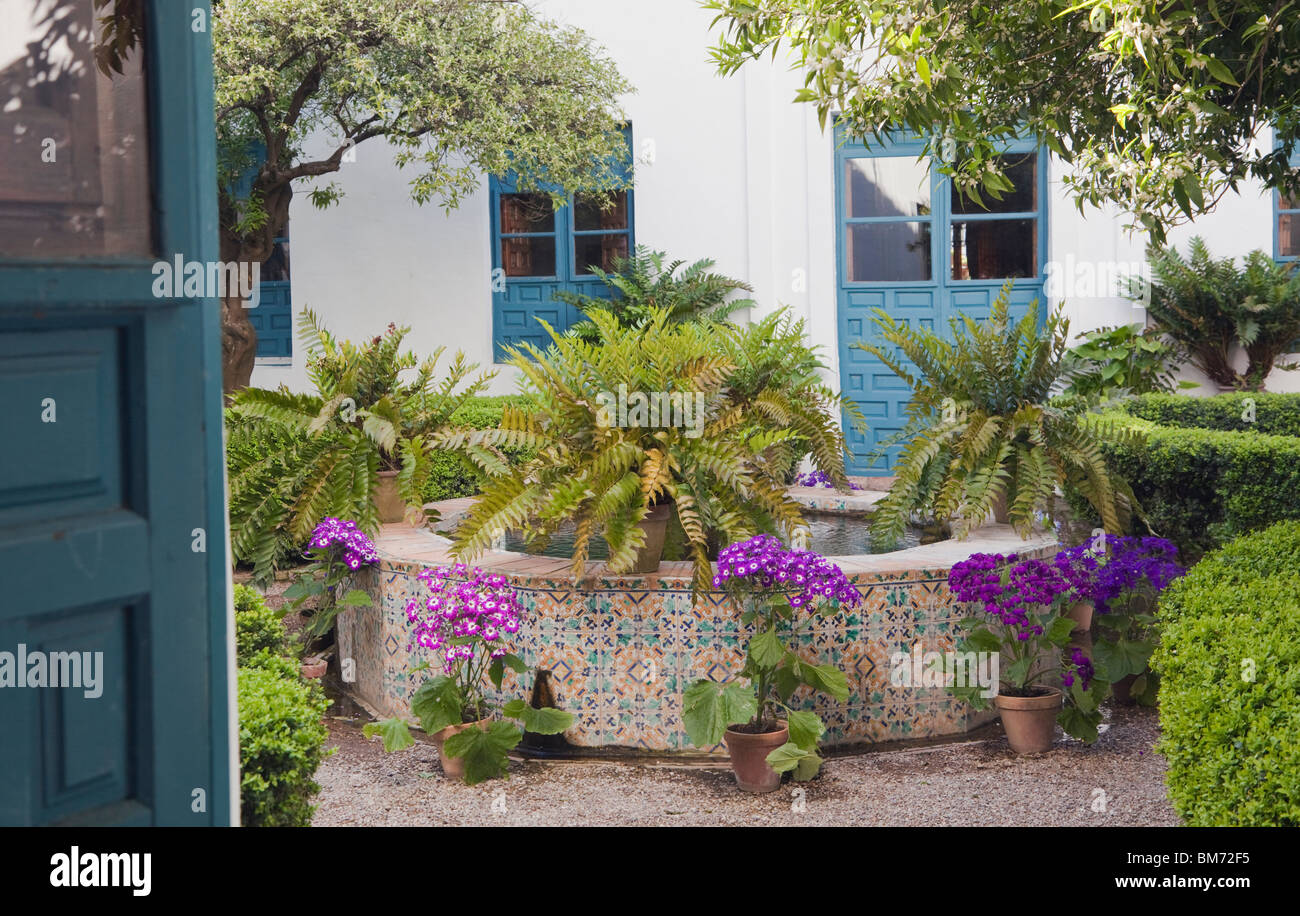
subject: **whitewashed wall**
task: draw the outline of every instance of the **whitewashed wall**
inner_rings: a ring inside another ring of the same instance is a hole
[[[718,78],[708,59],[710,15],[691,0],[546,0],[537,4],[546,15],[584,29],[606,48],[637,91],[624,99],[638,158],[635,191],[635,241],[688,260],[712,256],[719,271],[751,282],[762,312],[785,304],[807,319],[811,340],[822,347],[832,382],[837,380],[835,240],[831,136],[819,129],[813,108],[790,102],[802,79],[782,61],[749,64],[736,77]],[[341,204],[321,212],[309,204],[304,181],[291,206],[293,299],[295,311],[308,305],[339,335],[353,339],[379,334],[389,321],[413,326],[408,342],[420,354],[442,344],[487,366],[492,359],[489,224],[487,180],[450,215],[435,206],[418,207],[409,200],[409,175],[396,168],[385,143],[372,139],[356,148],[356,159],[332,177],[346,192]],[[1141,263],[1144,242],[1127,234],[1116,215],[1088,209],[1082,216],[1060,189],[1060,162],[1052,163],[1048,259],[1074,275],[1092,265]],[[1171,236],[1181,245],[1193,234],[1203,234],[1216,254],[1239,256],[1254,248],[1272,249],[1271,201],[1261,188],[1251,186],[1220,204],[1217,211]],[[1078,287],[1065,286],[1064,306],[1075,331],[1142,319],[1131,302]],[[252,383],[301,389],[308,385],[297,342],[290,366],[257,366]],[[1273,373],[1268,389],[1300,391],[1300,372]],[[514,391],[514,373],[502,371],[491,393]]]

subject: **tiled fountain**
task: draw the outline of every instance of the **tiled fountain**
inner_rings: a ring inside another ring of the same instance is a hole
[[[747,634],[732,603],[720,592],[691,599],[689,563],[663,563],[656,573],[642,577],[604,575],[600,562],[589,562],[583,588],[574,585],[569,560],[497,550],[482,555],[475,565],[504,574],[518,590],[528,617],[512,648],[529,666],[528,674],[506,673],[505,694],[528,697],[538,668],[549,671],[557,705],[577,715],[577,723],[565,736],[570,744],[594,748],[629,748],[655,752],[691,750],[681,722],[681,691],[700,676],[727,681],[740,671]],[[963,541],[947,540],[892,552],[831,557],[862,592],[863,603],[851,612],[813,618],[802,644],[812,658],[833,662],[847,672],[852,695],[843,705],[824,697],[807,700],[829,726],[824,743],[834,746],[959,735],[992,720],[992,712],[978,713],[946,694],[945,689],[890,686],[890,658],[896,653],[951,649],[962,607],[955,604],[946,585],[950,566],[976,552],[1051,553],[1056,541],[1049,532],[1023,542],[1008,526],[988,525]],[[375,541],[381,561],[363,582],[375,604],[341,614],[338,623],[339,657],[352,660],[351,693],[378,714],[410,716],[409,700],[427,673],[410,674],[426,653],[408,650],[407,600],[424,592],[416,576],[423,567],[452,564],[449,539],[431,530],[388,524]],[[884,494],[870,490],[844,495],[831,490],[797,488],[791,492],[810,512],[863,514]],[[444,530],[465,515],[471,500],[437,502]]]

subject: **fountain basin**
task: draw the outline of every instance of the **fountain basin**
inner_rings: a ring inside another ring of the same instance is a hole
[[[570,744],[588,748],[628,748],[651,752],[718,750],[692,748],[681,723],[681,693],[702,676],[722,682],[738,677],[750,631],[725,593],[711,592],[692,599],[689,563],[663,563],[654,575],[610,576],[599,562],[588,562],[581,586],[575,585],[566,559],[490,550],[473,565],[507,576],[519,593],[526,620],[511,649],[530,666],[522,676],[507,671],[502,698],[528,697],[538,667],[550,671],[557,704],[578,718],[565,737]],[[825,696],[796,696],[794,704],[817,711],[827,726],[824,744],[838,746],[959,736],[994,719],[994,712],[976,712],[940,687],[918,688],[891,685],[891,657],[902,652],[952,650],[958,620],[970,612],[953,601],[946,582],[952,565],[977,552],[1052,554],[1056,537],[1046,532],[1024,542],[1009,526],[988,525],[964,541],[947,540],[888,553],[832,556],[864,597],[858,608],[832,616],[814,616],[796,648],[810,659],[835,663],[848,674],[850,697],[843,705]],[[345,685],[353,695],[380,715],[410,717],[409,699],[429,672],[410,673],[428,654],[409,645],[405,603],[426,593],[416,576],[424,567],[453,564],[450,539],[433,531],[400,524],[383,526],[375,542],[381,560],[361,581],[373,599],[373,607],[349,609],[338,617],[338,654],[354,677]],[[821,501],[818,511],[860,512],[882,494],[816,491],[810,496],[795,491],[796,499]],[[449,500],[435,505],[446,523],[468,510],[471,500]]]

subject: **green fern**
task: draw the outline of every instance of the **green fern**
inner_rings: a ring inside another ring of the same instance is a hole
[[[1018,322],[1009,318],[1009,283],[993,303],[989,319],[978,322],[966,315],[951,320],[951,338],[896,321],[881,309],[872,318],[886,344],[854,343],[883,362],[912,387],[904,447],[897,464],[895,483],[873,513],[873,529],[886,542],[896,542],[914,515],[952,520],[957,537],[964,537],[1005,503],[1008,519],[1022,536],[1028,535],[1039,516],[1054,517],[1058,487],[1073,484],[1093,505],[1108,531],[1121,533],[1137,508],[1130,488],[1107,468],[1099,446],[1103,440],[1127,434],[1094,422],[1075,399],[1054,399],[1052,395],[1068,378],[1065,359],[1068,322],[1058,314],[1050,315],[1040,333],[1037,301]]]
[[[684,551],[695,562],[695,587],[708,588],[711,576],[709,557],[721,545],[764,531],[788,536],[803,524],[798,505],[786,494],[784,474],[790,461],[809,450],[814,465],[844,483],[844,441],[838,424],[842,400],[822,385],[810,365],[817,361],[800,340],[774,355],[771,341],[802,330],[782,312],[745,329],[716,323],[674,322],[668,309],[650,309],[644,323],[628,329],[610,310],[593,309],[588,313],[600,343],[548,329],[552,344],[545,350],[526,344],[508,349],[509,363],[519,369],[537,404],[535,412],[507,417],[499,430],[453,431],[433,437],[442,447],[496,450],[516,436],[538,450],[530,462],[490,475],[481,497],[456,532],[454,553],[469,563],[505,531],[522,531],[531,548],[539,550],[563,523],[576,525],[573,572],[581,576],[593,537],[602,534],[609,547],[608,568],[615,573],[630,568],[644,539],[639,524],[656,504],[672,503],[684,538]],[[628,392],[659,392],[703,399],[703,414],[691,425],[622,426],[609,422],[610,398],[622,388]]]
[[[381,471],[397,471],[397,490],[411,511],[420,511],[422,493],[433,470],[435,435],[450,435],[449,418],[469,398],[479,393],[496,373],[481,373],[467,382],[478,368],[458,352],[441,378],[436,367],[444,349],[423,360],[401,347],[408,329],[389,325],[385,333],[359,345],[336,339],[308,309],[299,317],[299,332],[314,393],[248,388],[237,393],[228,414],[232,445],[253,433],[276,444],[276,450],[254,461],[232,462],[229,467],[232,550],[236,562],[252,564],[256,580],[266,581],[280,565],[301,552],[315,526],[326,516],[348,517],[373,536],[380,524],[373,498]],[[480,457],[496,474],[501,472],[496,454]]]

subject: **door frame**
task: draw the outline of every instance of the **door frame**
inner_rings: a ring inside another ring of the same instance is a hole
[[[143,463],[122,475],[133,509],[142,509],[148,533],[148,634],[144,647],[150,689],[133,710],[139,729],[130,738],[138,788],[149,793],[151,819],[134,810],[106,811],[102,822],[124,824],[226,825],[239,823],[238,750],[233,659],[233,627],[224,468],[220,303],[216,298],[154,298],[151,293],[153,263],[177,256],[206,263],[219,260],[211,12],[208,0],[180,4],[166,0],[147,0],[144,60],[155,257],[46,260],[0,258],[0,326],[9,331],[44,331],[106,326],[119,329],[124,341],[123,373],[133,402],[124,405],[123,431]],[[57,538],[46,530],[31,534],[20,532],[10,544],[32,558],[33,567],[13,570],[17,597],[54,605],[49,585],[31,570],[43,561],[60,562]],[[194,812],[190,802],[195,773],[205,773],[206,811]],[[206,551],[194,552],[193,530],[203,528]],[[201,14],[203,31],[191,28]],[[78,520],[59,519],[64,528]]]

